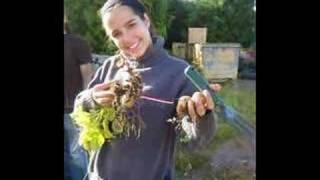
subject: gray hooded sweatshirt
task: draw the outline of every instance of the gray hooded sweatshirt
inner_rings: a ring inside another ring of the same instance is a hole
[[[189,65],[185,61],[169,55],[163,48],[164,40],[159,37],[154,40],[153,48],[147,51],[143,58],[137,61],[130,62],[135,64],[142,77],[143,85],[142,95],[145,96],[163,100],[164,102],[159,102],[146,99],[141,99],[137,100],[142,118],[146,126],[141,132],[140,137],[118,138],[104,144],[97,152],[92,155],[88,169],[89,179],[94,180],[174,180],[174,159],[175,149],[178,132],[175,131],[175,126],[166,121],[176,115],[176,106],[166,102],[175,100],[184,95],[192,96],[193,93],[197,91],[193,84],[184,76],[184,69]],[[102,66],[97,71],[93,79],[89,84],[87,90],[85,90],[78,95],[75,102],[75,106],[82,105],[87,109],[94,108],[95,104],[91,97],[91,88],[95,85],[110,80],[114,79],[119,69],[116,65],[116,55],[106,60]],[[188,147],[195,148],[204,145],[211,141],[216,128],[216,123],[214,119],[213,112],[208,112],[196,125],[197,138],[188,143]]]

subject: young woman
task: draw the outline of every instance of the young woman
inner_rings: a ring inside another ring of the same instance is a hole
[[[118,138],[104,144],[91,158],[88,170],[90,179],[117,180],[169,180],[174,178],[174,154],[177,135],[174,125],[168,122],[167,120],[174,117],[180,117],[187,113],[195,125],[197,138],[189,142],[192,147],[205,144],[211,140],[215,131],[216,126],[213,114],[214,103],[207,90],[202,92],[198,92],[192,83],[185,77],[184,72],[185,68],[189,66],[185,61],[171,56],[163,49],[164,41],[161,37],[156,36],[152,28],[149,16],[146,14],[144,6],[138,0],[109,0],[104,5],[100,11],[104,28],[107,34],[119,49],[119,54],[107,59],[102,66],[96,73],[87,90],[80,93],[76,99],[75,106],[83,106],[87,110],[100,106],[111,106],[115,98],[115,94],[110,89],[110,82],[114,80],[119,70],[118,62],[120,59],[135,68],[141,74],[143,85],[142,96],[147,98],[141,98],[137,100],[135,105],[139,107],[141,117],[146,127],[142,130],[139,138],[134,137],[130,138]],[[177,106],[170,102],[178,98]]]

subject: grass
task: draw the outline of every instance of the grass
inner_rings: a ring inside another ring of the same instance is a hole
[[[241,114],[250,122],[254,124],[255,124],[256,120],[256,96],[255,87],[247,87],[251,85],[244,85],[249,83],[249,81],[247,81],[239,80],[244,82],[244,84],[240,85],[235,83],[229,82],[222,85],[221,93],[220,91],[219,94],[223,99],[227,105],[231,106]]]
[[[239,169],[226,169],[216,174],[214,177],[215,180],[251,180],[255,179],[255,176],[251,175],[253,174],[246,173],[243,170]]]

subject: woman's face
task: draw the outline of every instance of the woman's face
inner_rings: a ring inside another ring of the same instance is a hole
[[[135,14],[131,8],[127,6],[119,6],[107,13],[103,17],[103,25],[105,29],[107,34],[120,50],[123,54],[130,58],[137,59],[143,56],[147,50],[152,44],[150,33],[149,34],[150,21],[146,14],[144,20],[139,17],[139,16]]]

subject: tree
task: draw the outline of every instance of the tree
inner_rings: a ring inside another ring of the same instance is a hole
[[[64,0],[64,3],[68,18],[71,31],[72,32],[84,38],[89,44],[91,48],[94,53],[103,54],[114,54],[116,48],[114,44],[110,41],[108,41],[99,16],[98,12],[105,2],[105,0]]]
[[[158,34],[166,38],[166,46],[169,50],[172,42],[187,42],[187,31],[188,27],[207,27],[208,31],[207,42],[237,42],[241,43],[243,47],[248,47],[255,43],[255,13],[253,10],[254,4],[254,0],[199,0],[193,1],[171,0],[141,0],[146,7],[152,21]],[[64,0],[64,3],[70,23],[70,28],[72,32],[81,36],[87,40],[93,52],[103,54],[114,54],[116,47],[111,41],[108,41],[99,16],[98,11],[107,0]]]
[[[170,12],[174,17],[172,24],[169,28],[169,32],[168,41],[171,43],[166,47],[170,46],[172,42],[187,42],[187,31],[188,27],[208,27],[207,40],[209,42],[240,42],[245,47],[250,46],[254,41],[254,27],[255,23],[254,13],[252,9],[254,5],[254,0],[204,0],[190,1],[170,0]]]
[[[169,5],[169,1],[171,0],[142,0],[142,2],[145,6],[147,9],[148,14],[150,15],[151,20],[153,23],[158,34],[166,38],[167,36],[167,30],[171,23],[171,21],[172,17],[168,13]]]

